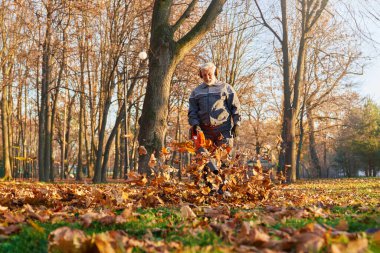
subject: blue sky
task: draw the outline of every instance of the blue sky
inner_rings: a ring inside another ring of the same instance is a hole
[[[358,85],[355,89],[362,95],[371,97],[380,106],[380,22],[377,20],[368,18],[368,16],[362,16],[360,22],[360,26],[369,33],[372,38],[375,42],[363,41],[362,49],[364,56],[368,56],[372,58],[364,69],[364,74],[355,78]],[[372,1],[366,1],[365,4],[367,4],[367,12],[369,10],[377,15],[380,13],[380,2]],[[354,4],[358,4],[357,8],[360,9],[362,3],[359,1]],[[366,10],[362,11],[366,13]]]
[[[364,70],[364,75],[357,78],[359,86],[355,89],[362,95],[371,97],[379,106],[380,104],[380,56],[377,56],[376,58],[372,60]]]

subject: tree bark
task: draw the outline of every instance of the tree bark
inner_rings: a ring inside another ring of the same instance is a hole
[[[46,7],[47,15],[46,19],[47,21],[46,26],[45,37],[43,45],[42,66],[42,72],[41,95],[41,108],[39,120],[40,135],[39,136],[39,162],[38,160],[40,175],[39,181],[45,181],[45,182],[49,181],[51,161],[50,159],[51,155],[50,145],[51,139],[51,124],[50,117],[51,119],[50,102],[50,92],[49,88],[50,84],[51,68],[50,64],[51,44],[51,30],[52,16],[51,3],[49,0]]]
[[[3,152],[4,174],[3,180],[11,180],[12,178],[11,155],[11,145],[9,137],[9,129],[10,127],[8,114],[9,116],[8,101],[8,92],[9,94],[8,88],[9,88],[6,80],[9,74],[9,68],[3,67],[3,81],[2,86],[1,109],[1,118],[2,130]]]

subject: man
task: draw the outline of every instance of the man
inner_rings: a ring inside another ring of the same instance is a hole
[[[199,71],[199,75],[204,81],[194,89],[190,95],[188,117],[189,123],[192,127],[193,131],[200,130],[204,132],[206,138],[212,140],[215,145],[220,146],[226,144],[232,147],[233,143],[233,137],[238,137],[241,118],[240,113],[240,103],[236,93],[232,86],[217,80],[216,76],[217,72],[215,65],[210,62],[200,66]]]
[[[212,140],[215,145],[219,147],[225,144],[232,148],[233,144],[233,138],[238,136],[241,118],[240,113],[240,103],[236,93],[232,86],[226,83],[217,80],[217,71],[216,66],[210,62],[200,66],[199,71],[199,75],[204,81],[194,89],[190,95],[188,117],[189,123],[192,127],[193,132],[201,130],[204,132],[206,138]]]

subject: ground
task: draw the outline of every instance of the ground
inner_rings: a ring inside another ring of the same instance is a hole
[[[380,252],[380,178],[310,180],[288,185],[274,184],[265,177],[259,177],[249,180],[229,177],[230,183],[224,188],[228,192],[223,195],[210,195],[202,183],[178,182],[163,176],[149,182],[144,178],[132,174],[127,181],[120,183],[97,184],[59,183],[52,184],[33,182],[4,182],[0,184],[0,252],[209,252]]]

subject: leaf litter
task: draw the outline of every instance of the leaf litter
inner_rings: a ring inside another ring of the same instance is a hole
[[[20,232],[23,226],[31,226],[38,232],[45,232],[40,223],[80,223],[81,230],[62,225],[48,234],[48,252],[128,252],[133,249],[138,248],[146,252],[177,252],[186,251],[189,247],[179,240],[169,240],[161,228],[148,229],[142,238],[134,236],[123,230],[112,230],[100,233],[86,234],[86,229],[96,222],[104,226],[110,226],[138,220],[141,215],[137,210],[152,208],[167,208],[181,219],[178,223],[170,222],[168,230],[177,231],[180,236],[198,234],[206,231],[214,233],[221,239],[221,243],[206,247],[192,246],[192,251],[253,252],[367,252],[370,244],[380,247],[380,203],[380,179],[317,180],[301,182],[289,185],[280,184],[270,173],[257,173],[252,177],[247,177],[245,168],[232,165],[223,171],[226,180],[223,190],[229,194],[218,194],[210,195],[210,191],[202,180],[202,165],[191,165],[187,170],[189,177],[181,181],[173,178],[164,171],[158,172],[154,178],[150,179],[131,171],[127,179],[121,182],[97,185],[85,183],[71,183],[49,184],[34,182],[1,182],[0,192],[3,197],[0,200],[0,240],[4,240]],[[376,226],[367,231],[350,231],[350,223],[345,219],[347,215],[358,220],[368,220]],[[287,226],[288,221],[308,221],[300,227]],[[331,219],[340,220],[333,226],[324,222],[317,222],[318,219],[324,221]],[[221,182],[220,175],[215,175],[211,182],[216,185]],[[154,237],[155,232],[162,232],[160,240]],[[344,211],[339,213],[336,209]]]

